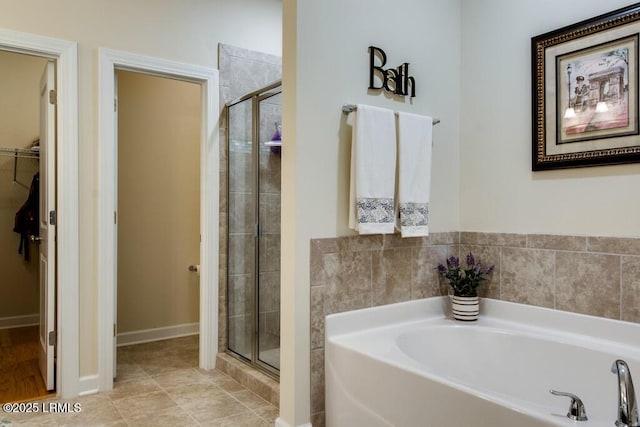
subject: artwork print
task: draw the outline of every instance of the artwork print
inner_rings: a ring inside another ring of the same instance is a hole
[[[635,95],[630,98],[629,87],[630,78],[637,80],[637,66],[630,67],[629,60],[632,52],[637,51],[638,35],[557,57],[556,75],[559,76],[557,89],[557,122],[562,124],[558,127],[557,144],[571,143],[615,136],[638,134],[637,121],[631,117],[630,101],[637,104]]]
[[[536,36],[531,38],[532,94],[532,170],[536,171],[640,162],[639,88],[640,2],[614,11]]]

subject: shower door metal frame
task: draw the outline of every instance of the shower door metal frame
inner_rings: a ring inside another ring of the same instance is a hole
[[[226,294],[227,314],[226,324],[227,334],[227,353],[236,358],[257,368],[273,378],[278,379],[280,370],[264,362],[259,359],[259,305],[260,267],[260,238],[262,234],[262,228],[260,221],[260,102],[282,93],[281,81],[277,81],[266,86],[225,105],[225,119],[227,124],[226,133],[227,150],[230,150],[230,140],[229,121],[230,108],[243,102],[251,100],[252,118],[252,153],[252,191],[254,211],[254,275],[253,294],[250,299],[251,311],[253,318],[253,328],[251,340],[251,360],[229,348],[229,266],[229,256],[227,256],[227,290]],[[229,185],[230,173],[230,156],[227,154],[227,185]],[[229,215],[227,215],[227,242],[229,234]]]

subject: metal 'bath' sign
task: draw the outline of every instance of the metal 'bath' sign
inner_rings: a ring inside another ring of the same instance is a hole
[[[415,97],[416,87],[415,78],[409,75],[409,63],[405,62],[396,68],[383,69],[387,61],[387,57],[384,51],[380,48],[373,46],[369,46],[370,63],[369,72],[369,89],[382,89],[395,95]],[[382,86],[376,86],[376,75],[382,83]],[[376,66],[376,58],[380,60],[380,64]]]

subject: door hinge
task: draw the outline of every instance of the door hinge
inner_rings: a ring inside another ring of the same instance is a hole
[[[116,337],[117,335],[117,328],[115,323],[113,326],[113,336]]]
[[[49,224],[55,226],[57,221],[57,217],[56,212],[55,210],[51,210],[49,213]]]
[[[49,92],[49,100],[50,104],[57,105],[57,94],[56,90],[52,89]]]
[[[117,112],[117,98],[114,98],[114,112]]]
[[[117,224],[117,213],[118,212],[114,211],[114,224]]]
[[[48,335],[48,345],[51,346],[55,346],[57,338],[57,334],[55,330],[54,331],[50,331]]]

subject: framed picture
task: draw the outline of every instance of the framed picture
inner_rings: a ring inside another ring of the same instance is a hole
[[[533,110],[532,170],[541,170],[640,162],[640,130],[638,117],[640,2],[622,9],[532,38],[532,88]]]

